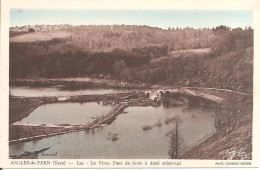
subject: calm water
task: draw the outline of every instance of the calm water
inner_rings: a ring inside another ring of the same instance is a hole
[[[88,103],[55,103],[42,105],[35,109],[29,116],[24,118],[20,121],[15,123],[16,124],[29,125],[37,125],[44,124],[49,125],[68,124],[73,125],[86,124],[89,122],[93,121],[93,117],[95,117],[107,114],[112,108],[112,106],[108,105],[103,104],[105,103],[99,102],[101,103],[94,102],[90,102]]]
[[[112,124],[101,128],[67,134],[24,143],[12,145],[10,147],[10,155],[19,155],[27,151],[33,152],[44,148],[51,147],[49,150],[39,154],[39,158],[49,159],[50,158],[130,158],[169,158],[168,154],[169,138],[165,135],[173,128],[173,124],[165,124],[164,122],[166,118],[178,117],[182,120],[182,124],[180,126],[181,135],[184,140],[184,145],[189,146],[198,142],[207,135],[209,135],[215,132],[214,123],[214,113],[200,109],[186,110],[185,106],[179,107],[167,107],[161,106],[159,107],[130,107],[125,109],[126,113],[124,114],[120,114]],[[145,125],[153,125],[159,121],[163,122],[161,127],[156,126],[147,131],[142,130]],[[118,140],[112,141],[112,136],[117,136]],[[47,154],[55,154],[55,156],[44,156]]]
[[[54,96],[66,96],[85,95],[97,95],[115,93],[122,93],[131,92],[131,91],[123,89],[87,89],[70,91],[64,90],[60,90],[57,88],[35,88],[24,86],[22,87],[10,87],[10,91],[12,96],[19,97],[42,97],[47,96],[45,97]]]

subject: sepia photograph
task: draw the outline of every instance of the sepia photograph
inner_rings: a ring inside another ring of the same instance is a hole
[[[46,10],[12,9],[10,13],[9,44],[10,61],[9,66],[9,150],[10,158],[18,159],[25,158],[30,159],[37,158],[74,159],[89,158],[140,159],[233,159],[237,160],[252,159],[253,60],[253,44],[252,11],[155,10]]]
[[[1,158],[8,167],[34,167],[43,168],[48,166],[58,168],[69,166],[82,167],[155,167],[192,167],[184,161],[214,161],[199,167],[240,167],[254,167],[257,156],[256,133],[258,129],[256,113],[257,106],[254,101],[260,96],[256,92],[255,69],[256,61],[255,44],[258,26],[255,22],[256,12],[249,9],[174,9],[168,8],[160,9],[124,8],[101,8],[90,7],[78,8],[58,8],[57,3],[50,8],[35,8],[35,4],[22,7],[14,4],[8,6],[7,20],[1,31],[1,40],[6,39],[2,55],[6,64],[5,68],[6,86],[1,85],[1,94],[7,94],[1,108],[6,117],[2,122],[6,122],[0,132],[0,142],[6,145],[6,156]]]

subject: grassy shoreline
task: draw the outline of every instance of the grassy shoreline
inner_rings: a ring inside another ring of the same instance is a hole
[[[51,79],[39,78],[37,79],[13,79],[9,81],[10,86],[20,86],[41,87],[47,87],[58,86],[62,90],[67,90],[88,89],[93,89],[102,88],[109,89],[107,88],[122,89],[145,89],[150,88],[150,85],[149,85],[145,83],[134,83],[126,82],[115,80],[108,79],[88,78],[79,78],[81,79],[75,78],[69,78]]]

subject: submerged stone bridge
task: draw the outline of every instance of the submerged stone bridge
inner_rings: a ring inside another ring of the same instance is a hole
[[[196,91],[183,87],[179,87],[181,88],[165,89],[157,89],[144,91],[145,95],[149,97],[149,99],[156,101],[160,101],[162,96],[168,93],[179,93],[187,95],[201,97],[205,99],[213,101],[218,103],[222,103],[224,100],[224,99],[217,96],[211,95],[213,94],[209,94],[202,92]]]

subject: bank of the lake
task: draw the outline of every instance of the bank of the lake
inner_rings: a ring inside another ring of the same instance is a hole
[[[179,158],[183,159],[196,159],[219,160],[252,160],[252,133],[253,111],[253,96],[236,93],[229,92],[225,91],[209,90],[200,90],[214,95],[219,96],[225,99],[222,104],[223,110],[223,119],[230,120],[227,125],[224,126],[217,130],[217,132],[202,143],[194,147]]]
[[[137,82],[127,82],[110,79],[106,79],[92,78],[86,77],[84,78],[69,78],[49,79],[45,78],[27,79],[13,79],[9,81],[10,86],[14,86],[19,87],[23,86],[38,87],[36,88],[43,87],[58,87],[59,89],[71,91],[71,90],[84,89],[94,89],[98,88],[109,89],[143,89],[150,88],[150,85],[145,83]]]

